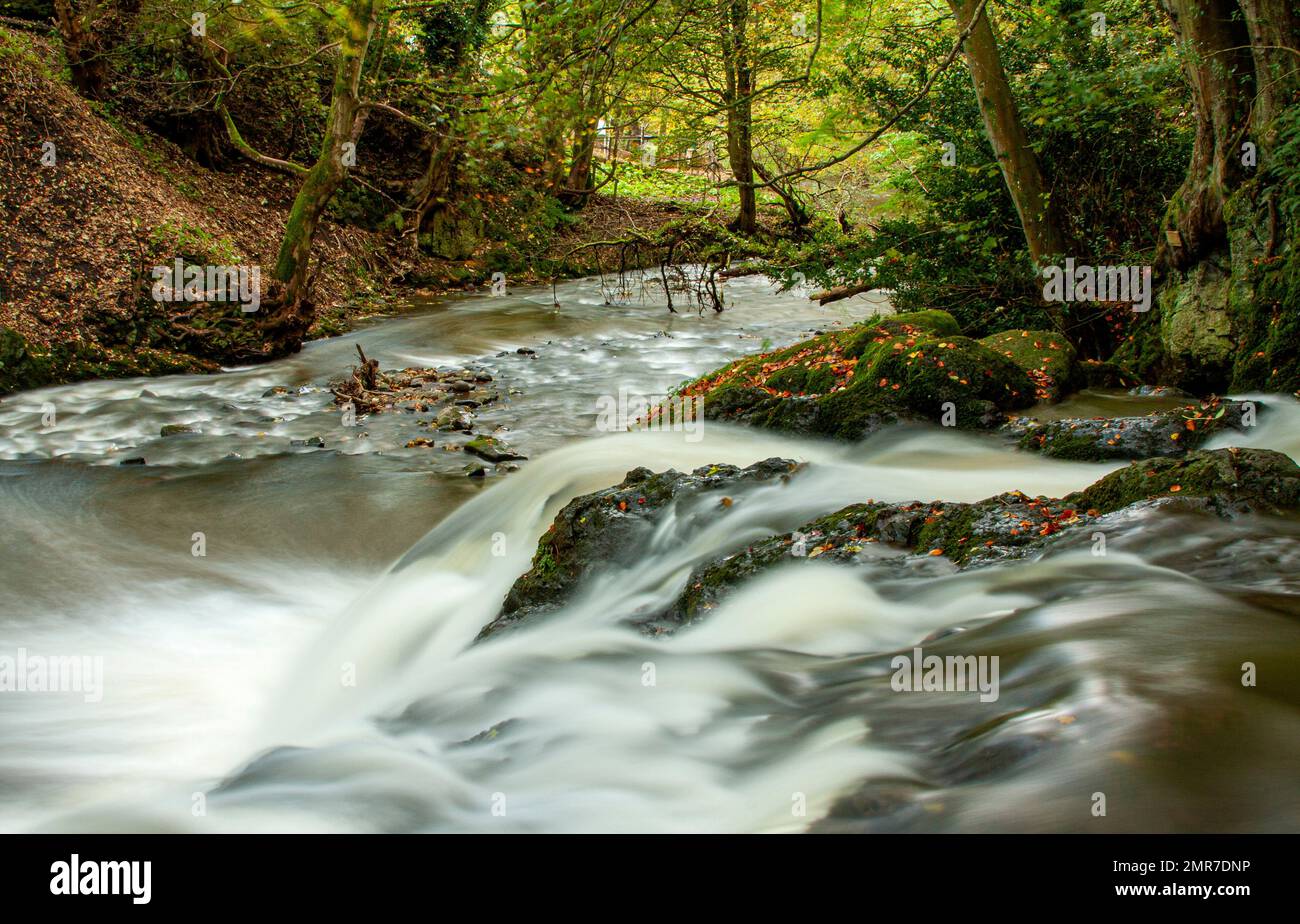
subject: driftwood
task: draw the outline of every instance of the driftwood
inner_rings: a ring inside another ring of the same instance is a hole
[[[331,390],[335,397],[336,404],[353,404],[357,413],[370,413],[382,410],[392,405],[398,396],[388,378],[380,373],[378,361],[365,356],[361,346],[357,344],[356,349],[361,361],[359,365],[354,367],[349,378],[341,382],[332,385]]]
[[[354,376],[358,377],[365,388],[370,389],[376,389],[379,373],[379,364],[377,360],[367,358],[359,342],[355,347],[361,360],[361,366],[354,371]]]
[[[456,417],[472,418],[471,408],[487,405],[499,400],[499,394],[491,388],[492,376],[483,370],[419,368],[410,368],[381,372],[378,360],[367,358],[359,343],[356,347],[360,362],[346,379],[331,382],[330,389],[338,406],[352,405],[357,416],[392,411],[438,412],[459,411]]]
[[[763,268],[759,266],[750,265],[740,265],[717,272],[717,277],[723,280],[763,274]]]
[[[858,284],[846,285],[820,291],[810,295],[810,299],[818,301],[822,305],[848,298],[870,291],[878,287],[875,283],[860,283]]]

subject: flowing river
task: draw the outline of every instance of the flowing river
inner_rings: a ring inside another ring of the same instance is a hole
[[[0,692],[0,831],[1292,831],[1300,829],[1300,522],[1141,514],[1117,522],[1102,557],[1084,535],[1042,558],[957,573],[945,559],[866,562],[854,568],[808,562],[759,576],[692,629],[654,639],[627,627],[628,617],[672,600],[693,564],[859,500],[977,500],[1009,489],[1060,497],[1116,466],[1064,463],[1017,452],[995,437],[934,428],[896,428],[854,446],[784,438],[707,422],[697,441],[673,432],[603,434],[596,428],[601,397],[659,394],[732,358],[854,322],[875,310],[870,303],[822,307],[748,277],[728,282],[728,311],[671,315],[655,300],[610,306],[592,279],[507,296],[442,298],[269,365],[210,376],[86,383],[11,396],[0,403],[0,654],[102,657],[103,694]],[[713,526],[669,518],[634,565],[599,571],[556,618],[474,645],[557,511],[574,496],[616,484],[634,467],[687,470],[711,463],[749,464],[775,455],[811,463],[785,486],[754,486]],[[530,457],[518,471],[466,478],[466,457],[405,414],[376,415],[348,428],[322,385],[349,372],[357,342],[385,368],[478,365],[507,399],[481,411],[476,429],[505,437]],[[968,694],[898,694],[891,689],[891,656],[922,644],[940,654],[999,655],[1001,696],[991,704]],[[1300,456],[1300,405],[1262,395],[1260,426],[1214,445],[1252,445]],[[1085,393],[1054,413],[1145,413],[1158,403]],[[198,432],[162,438],[160,428],[178,423]],[[1243,663],[1256,666],[1258,686],[1242,685]],[[426,432],[438,446],[405,448]]]

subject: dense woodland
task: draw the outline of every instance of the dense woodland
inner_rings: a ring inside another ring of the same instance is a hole
[[[174,368],[284,354],[310,335],[342,329],[364,295],[392,300],[402,285],[484,285],[494,272],[542,281],[601,270],[695,262],[721,269],[756,260],[771,276],[841,293],[890,288],[898,309],[945,308],[975,337],[1010,328],[1056,329],[1089,358],[1114,359],[1142,379],[1207,391],[1300,388],[1293,346],[1298,272],[1294,229],[1300,210],[1300,17],[1290,0],[1055,0],[1040,3],[784,0],[606,0],[283,3],[231,0],[193,8],[164,0],[5,0],[0,26],[0,65],[5,71],[3,146],[5,234],[4,380],[9,388],[95,374]],[[179,256],[205,263],[251,263],[264,267],[262,310],[250,318],[217,303],[190,307],[177,319],[149,300],[141,269]],[[1038,269],[1065,256],[1085,265],[1151,265],[1158,297],[1143,314],[1100,302],[1045,303]],[[172,192],[173,202],[132,203],[118,157],[90,150],[109,141]],[[47,141],[68,161],[83,160],[82,201],[41,162]],[[86,242],[87,213],[116,199],[127,202]],[[51,290],[46,245],[72,256],[67,275]],[[97,305],[68,318],[54,302],[92,292]],[[321,255],[329,227],[351,234],[342,254]],[[251,220],[259,238],[224,233]]]

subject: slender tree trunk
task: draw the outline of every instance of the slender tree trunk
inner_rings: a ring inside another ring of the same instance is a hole
[[[1046,183],[1021,121],[1004,71],[986,7],[965,44],[965,58],[972,77],[987,136],[992,146],[1023,228],[1031,257],[1039,264],[1066,252],[1066,239],[1049,200]],[[970,23],[979,4],[978,0],[948,0],[960,30]]]
[[[742,234],[753,234],[757,229],[755,175],[752,144],[752,99],[755,86],[755,78],[750,59],[748,40],[749,0],[728,0],[724,36],[726,82],[725,95],[728,156],[733,177],[739,188],[739,212],[732,226]]]
[[[593,190],[593,166],[597,136],[597,126],[605,108],[605,94],[603,88],[606,75],[601,66],[605,60],[584,60],[577,90],[578,110],[574,124],[569,171],[559,198],[569,207],[579,209],[584,207]],[[607,51],[612,55],[613,49]]]
[[[307,172],[288,217],[274,275],[284,286],[282,310],[295,317],[303,300],[313,238],[322,215],[332,197],[346,176],[350,161],[348,143],[355,144],[362,123],[359,83],[366,52],[377,21],[381,0],[351,0],[344,8],[345,30],[335,71],[331,106],[317,161]]]

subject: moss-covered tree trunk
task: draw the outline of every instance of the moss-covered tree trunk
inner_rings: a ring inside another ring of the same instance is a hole
[[[1167,229],[1177,234],[1160,236],[1157,262],[1185,270],[1226,245],[1224,206],[1227,195],[1238,186],[1245,174],[1237,144],[1244,141],[1253,93],[1253,63],[1244,18],[1235,13],[1236,0],[1162,0],[1180,36],[1183,65],[1191,89],[1196,121],[1196,134],[1189,171],[1167,214]]]
[[[1257,93],[1254,108],[1254,120],[1259,129],[1259,142],[1271,155],[1277,147],[1277,120],[1287,108],[1297,104],[1296,94],[1300,89],[1300,51],[1296,50],[1300,37],[1300,5],[1293,0],[1240,0],[1245,15],[1256,79]]]
[[[987,136],[992,146],[1020,220],[1031,257],[1040,264],[1067,251],[1065,237],[1054,215],[1041,169],[1023,126],[1004,70],[986,6],[981,10],[979,0],[948,0],[960,30],[967,28],[978,10],[980,16],[964,45],[965,59],[971,74]]]
[[[317,160],[306,174],[289,214],[274,273],[275,279],[283,285],[276,309],[270,320],[277,346],[295,347],[311,321],[312,312],[304,297],[313,239],[323,213],[355,160],[355,143],[363,121],[359,87],[363,64],[380,10],[381,0],[350,0],[338,11],[344,28],[335,69],[331,105]]]
[[[1295,343],[1300,334],[1295,301],[1300,295],[1300,270],[1295,247],[1295,213],[1284,202],[1300,203],[1300,16],[1292,0],[1160,0],[1175,29],[1196,121],[1196,136],[1186,178],[1170,202],[1158,239],[1155,259],[1159,289],[1155,310],[1137,323],[1117,358],[1146,378],[1176,384],[1197,392],[1300,389]]]

